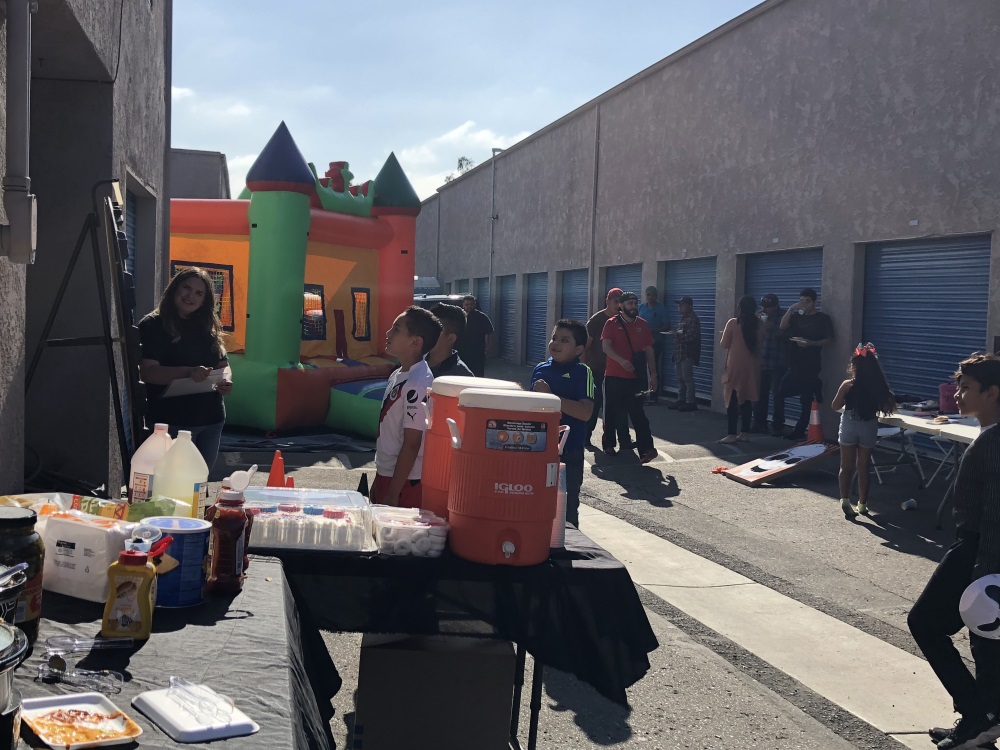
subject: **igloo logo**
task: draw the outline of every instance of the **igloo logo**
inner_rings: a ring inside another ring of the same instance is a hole
[[[496,482],[494,485],[494,490],[497,494],[520,495],[528,495],[533,494],[534,489],[532,484],[526,484],[502,482]]]

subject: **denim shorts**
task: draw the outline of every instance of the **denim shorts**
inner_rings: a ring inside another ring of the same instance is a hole
[[[877,433],[879,426],[879,419],[862,420],[858,418],[851,412],[845,411],[841,416],[838,439],[840,444],[844,446],[859,446],[870,450],[874,448],[877,441]]]

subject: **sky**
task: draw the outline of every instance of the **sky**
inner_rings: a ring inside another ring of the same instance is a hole
[[[242,190],[246,172],[281,121],[285,122],[304,157],[323,175],[330,161],[348,161],[356,184],[374,177],[393,151],[421,200],[433,195],[463,156],[478,164],[489,160],[492,149],[510,146],[749,9],[761,0],[637,0],[617,6],[604,0],[513,0],[490,7],[471,0],[432,0],[428,2],[320,0],[174,0],[172,147],[224,152],[228,161],[233,198]]]

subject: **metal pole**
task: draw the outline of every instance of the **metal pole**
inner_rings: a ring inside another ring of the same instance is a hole
[[[490,222],[489,251],[489,284],[491,307],[491,318],[494,310],[493,303],[496,295],[494,293],[494,245],[495,225],[498,218],[496,211],[495,199],[496,177],[496,156],[504,150],[502,148],[492,148],[491,167],[492,174],[491,181],[491,199]]]

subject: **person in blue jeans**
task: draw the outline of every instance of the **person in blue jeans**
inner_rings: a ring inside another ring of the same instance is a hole
[[[658,289],[654,286],[648,286],[645,291],[646,302],[640,304],[638,310],[639,316],[645,320],[653,333],[655,366],[657,374],[657,389],[649,393],[649,403],[654,404],[658,403],[659,390],[663,387],[663,355],[665,347],[665,340],[663,334],[671,329],[669,313],[665,305],[658,302]]]
[[[566,520],[575,526],[579,527],[579,495],[583,480],[584,448],[587,439],[586,428],[594,406],[594,381],[590,368],[579,360],[589,337],[585,326],[582,322],[570,319],[561,319],[554,326],[548,348],[550,357],[536,366],[531,376],[530,389],[536,392],[553,394],[560,398],[562,414],[560,424],[569,426],[570,430],[560,458],[566,466],[567,495],[566,500]]]

